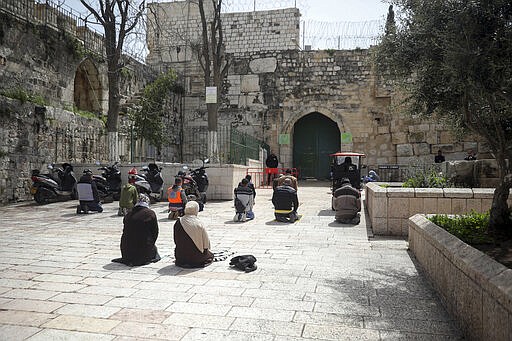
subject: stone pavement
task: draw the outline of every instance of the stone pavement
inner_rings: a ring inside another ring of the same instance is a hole
[[[462,337],[432,289],[411,258],[404,239],[369,238],[364,217],[358,226],[336,224],[331,209],[328,183],[301,183],[299,190],[301,220],[293,224],[276,223],[273,219],[270,188],[257,190],[254,222],[232,223],[234,212],[232,201],[209,202],[199,216],[206,224],[214,251],[225,249],[241,254],[254,254],[259,269],[248,274],[229,268],[229,258],[203,269],[185,270],[173,265],[172,222],[167,219],[165,202],[152,205],[159,218],[160,235],[157,242],[163,260],[147,266],[131,268],[109,261],[120,256],[119,243],[122,230],[122,218],[117,216],[117,202],[105,205],[104,214],[75,215],[76,202],[71,201],[40,206],[28,202],[0,207],[0,340],[267,340],[281,341],[308,340],[458,340]]]

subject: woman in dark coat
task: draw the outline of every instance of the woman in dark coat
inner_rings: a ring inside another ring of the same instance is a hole
[[[197,216],[199,211],[199,204],[195,201],[189,201],[185,207],[184,213],[185,215],[177,220],[174,226],[175,258],[175,265],[186,268],[196,268],[208,266],[213,262],[214,256],[210,250],[210,242],[206,231],[202,223]]]
[[[158,237],[159,231],[157,218],[155,212],[149,208],[150,198],[144,194],[140,194],[138,202],[128,214],[123,218],[124,227],[120,245],[122,258],[113,260],[131,266],[145,265],[151,262],[157,262],[160,258],[155,243]]]

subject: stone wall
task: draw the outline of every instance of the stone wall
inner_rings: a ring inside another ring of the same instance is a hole
[[[377,183],[368,183],[365,188],[366,205],[368,212],[373,233],[377,235],[384,235],[407,236],[408,232],[408,219],[412,216],[419,213],[428,214],[464,214],[473,211],[483,213],[490,210],[494,193],[494,188],[422,188],[382,187]],[[508,201],[508,206],[512,207],[512,196]]]
[[[444,125],[390,112],[390,105],[394,99],[392,88],[376,76],[372,64],[370,50],[312,51],[300,51],[297,42],[300,31],[298,9],[273,11],[223,14],[223,23],[226,51],[230,52],[230,65],[222,92],[222,102],[219,113],[219,125],[232,125],[266,142],[276,152],[283,167],[295,167],[293,159],[293,133],[295,123],[304,116],[316,112],[335,121],[341,133],[352,133],[352,143],[343,145],[342,149],[366,153],[365,163],[371,168],[381,165],[391,164],[432,163],[435,155],[440,148],[448,160],[461,160],[469,149],[477,150],[480,159],[489,156],[487,146],[471,137],[458,142]],[[197,42],[200,35],[200,21],[197,6],[188,1],[152,4],[160,30],[148,28],[148,62],[158,68],[174,67],[182,77],[187,93],[184,99],[185,130],[194,127],[207,127],[205,103],[203,73],[196,59],[191,52],[190,41]],[[290,144],[278,144],[279,134],[289,134],[291,138]]]
[[[0,203],[4,204],[8,202],[33,199],[30,194],[31,178],[31,170],[38,169],[46,172],[47,164],[68,162],[74,164],[108,159],[103,123],[97,119],[88,119],[62,109],[39,107],[31,103],[22,104],[18,101],[0,96],[0,153]]]
[[[506,341],[511,339],[512,333],[512,269],[507,268],[481,252],[473,248],[426,219],[423,215],[418,214],[409,219],[409,247],[438,293],[447,310],[457,321],[462,330],[470,340],[487,340]]]

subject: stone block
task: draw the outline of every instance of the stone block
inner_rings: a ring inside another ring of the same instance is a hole
[[[401,236],[402,234],[402,219],[395,219],[389,218],[388,221],[388,226],[387,235],[397,236]]]
[[[413,146],[414,155],[430,155],[430,145],[426,143],[414,143]],[[423,140],[424,139],[420,140],[423,141]]]
[[[447,198],[471,198],[473,197],[473,193],[472,189],[468,188],[445,188],[443,189],[444,197]]]
[[[477,212],[482,212],[481,199],[467,199],[466,202],[466,208],[467,212],[471,212],[473,210]]]
[[[404,144],[408,142],[408,136],[406,133],[400,132],[394,132],[393,134],[392,132],[391,142],[394,144]]]
[[[260,92],[259,81],[259,76],[257,75],[242,75],[241,78],[240,89],[242,93],[255,92]]]
[[[415,197],[422,198],[440,198],[444,197],[444,193],[443,189],[439,188],[415,188]]]
[[[387,235],[388,233],[388,225],[387,218],[376,218],[372,220],[372,230],[375,235]]]
[[[490,296],[485,292],[483,292],[482,307],[482,340],[510,340],[512,333],[512,314],[505,309],[501,304],[497,303],[495,298]]]
[[[372,218],[386,218],[387,216],[387,208],[388,200],[386,199],[382,199],[374,198],[376,199],[372,201],[372,210],[371,214]]]
[[[410,198],[414,197],[415,191],[414,193],[414,188],[400,188],[391,187],[387,188],[387,197],[390,198]]]
[[[413,148],[411,144],[397,144],[396,148],[397,152],[397,157],[404,157],[413,156],[414,154]]]
[[[451,213],[454,214],[462,214],[467,213],[466,200],[467,199],[459,199],[456,198],[452,199],[452,208]]]
[[[432,213],[445,214],[451,214],[452,212],[452,205],[451,201],[453,200],[446,198],[439,198],[437,203],[438,203],[437,211]]]
[[[263,73],[268,73],[275,72],[277,65],[277,59],[274,57],[270,57],[268,58],[260,58],[252,60],[249,62],[249,66],[252,72],[256,74]]]
[[[488,199],[492,199],[494,195],[494,189],[492,188],[473,188],[473,198]]]
[[[427,214],[434,214],[439,213],[438,210],[438,203],[437,203],[439,199],[437,198],[424,198],[424,213]]]
[[[412,215],[409,212],[409,199],[407,198],[394,198],[388,200],[388,219],[395,218],[408,218]]]
[[[424,199],[422,198],[409,198],[409,212],[411,215],[411,216],[418,213],[424,213]]]

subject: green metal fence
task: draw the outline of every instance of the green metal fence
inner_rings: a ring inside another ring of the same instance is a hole
[[[217,133],[219,156],[220,163],[242,164],[246,164],[248,158],[258,160],[260,147],[264,146],[263,142],[248,134],[237,130],[237,129],[228,125],[217,128]],[[208,132],[206,127],[188,127],[184,135],[183,158],[183,162],[189,162],[195,159],[202,159],[209,156],[207,153]]]
[[[236,164],[246,164],[247,158],[258,160],[259,158],[259,150],[263,143],[261,141],[250,135],[242,132],[237,131],[235,128],[231,128],[230,139],[230,143],[229,162]]]

